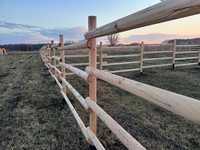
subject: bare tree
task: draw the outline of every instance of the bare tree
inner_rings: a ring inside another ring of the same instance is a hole
[[[107,37],[107,38],[109,42],[110,46],[115,46],[119,41],[119,34],[112,34]]]

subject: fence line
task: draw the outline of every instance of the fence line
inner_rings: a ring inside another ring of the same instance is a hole
[[[68,98],[63,89],[66,87],[76,98],[86,110],[90,109],[94,109],[95,115],[98,111],[98,115],[115,134],[121,140],[123,144],[128,144],[123,141],[122,137],[127,137],[126,135],[122,136],[118,135],[117,130],[111,128],[116,126],[108,123],[110,119],[112,120],[109,115],[100,108],[95,102],[91,102],[91,98],[84,99],[74,87],[70,83],[66,81],[65,77],[63,77],[63,68],[61,71],[54,65],[59,65],[70,71],[83,79],[87,82],[90,82],[89,75],[92,74],[101,79],[106,81],[111,84],[121,88],[146,99],[164,108],[182,116],[195,122],[200,123],[200,119],[197,114],[200,113],[199,110],[200,105],[199,101],[194,99],[171,92],[154,87],[144,84],[131,80],[126,79],[112,74],[108,72],[92,69],[87,68],[87,72],[82,71],[82,70],[75,67],[70,64],[63,63],[60,56],[48,56],[49,52],[48,50],[48,54],[43,54],[41,51],[41,56],[43,60],[47,64],[50,69],[50,73],[60,88],[63,96],[67,102],[81,129],[87,140],[91,141],[94,146],[98,149],[102,149],[100,142],[91,129],[86,127],[83,122],[80,118],[77,113],[74,114],[75,109],[73,108],[72,104],[69,103]],[[142,69],[161,67],[167,66],[171,66],[173,64],[161,64],[157,65],[142,66]],[[141,71],[139,67],[135,69],[120,70],[112,71],[112,73],[128,72],[133,71]],[[148,61],[152,61],[162,59],[172,59],[172,57],[164,57],[162,58],[155,58],[143,59],[143,62]],[[199,63],[190,63],[186,64],[180,64],[176,66],[179,66],[195,65]],[[138,143],[132,136],[134,148]],[[48,59],[48,57],[56,60],[56,63]],[[128,145],[124,145],[129,149],[132,149],[129,147],[130,143]],[[145,149],[139,143],[140,149]],[[141,56],[145,56],[140,52],[142,54],[135,54]],[[68,58],[67,55],[61,57]],[[151,54],[154,52],[150,52],[147,54]],[[120,58],[120,54],[116,56]],[[142,95],[139,93],[141,89]],[[110,118],[107,120],[103,120],[106,118]],[[140,48],[143,48],[142,43]],[[141,64],[139,60],[137,63]],[[53,62],[53,66],[51,63],[48,62]],[[113,119],[113,121],[110,122],[114,122],[117,124]],[[109,56],[107,55],[102,55],[103,56]],[[55,51],[52,49],[53,53]],[[155,90],[155,95],[153,94]],[[59,54],[63,55],[63,53]],[[145,54],[145,52],[142,53]],[[75,56],[72,57],[75,58]],[[156,100],[159,99],[159,101]]]
[[[192,48],[199,47],[200,50],[200,45],[182,45],[180,46],[175,44],[174,42],[172,48],[173,49],[165,51],[167,50],[159,51],[161,50],[151,51],[147,51],[146,52],[145,47],[150,47],[155,45],[144,45],[144,49],[142,53],[141,46],[125,46],[121,47],[121,51],[125,50],[129,50],[134,52],[134,53],[135,54],[131,54],[133,52],[129,52],[130,54],[108,54],[104,52],[106,48],[107,51],[112,50],[117,50],[120,48],[114,47],[102,47],[98,49],[99,51],[99,56],[98,54],[99,61],[96,63],[99,65],[99,69],[102,70],[109,70],[108,68],[108,67],[115,66],[121,66],[121,67],[132,64],[138,64],[139,66],[135,68],[124,69],[114,70],[110,70],[113,73],[119,73],[137,71],[143,72],[144,69],[148,69],[162,67],[167,67],[172,66],[173,70],[176,67],[181,67],[186,66],[197,65],[200,61],[200,52],[196,50],[186,51],[177,51],[177,47],[178,49],[187,48]],[[76,60],[85,57],[89,58],[89,55],[82,55],[76,55],[67,55],[64,57],[69,58]],[[72,66],[89,66],[89,62],[83,62],[81,63],[71,63]],[[180,61],[185,61],[187,60],[197,60],[198,63],[191,63],[191,62],[179,64]],[[132,61],[118,61],[119,59],[123,59],[125,58],[133,58]],[[143,64],[147,62],[149,63],[152,62],[158,63],[155,65],[147,64],[149,65],[145,65]],[[140,49],[140,52],[136,51],[135,53],[133,49]],[[197,56],[188,56],[186,55],[191,55],[189,54],[194,54]],[[109,60],[112,60],[115,59],[115,62],[109,62]],[[165,45],[156,45],[162,47],[167,46]],[[154,55],[164,55],[155,57]],[[170,62],[162,62],[163,61],[170,61]],[[59,60],[59,57],[55,59]],[[171,62],[171,65],[169,63]],[[170,55],[172,56],[167,56]]]
[[[97,78],[105,81],[113,85],[140,97],[172,112],[200,124],[200,101],[178,94],[152,86],[132,80],[115,75],[107,71],[99,70],[97,68],[97,51],[96,38],[114,33],[119,33],[119,32],[146,26],[171,20],[185,17],[200,13],[200,0],[180,0],[182,1],[167,0],[148,8],[118,20],[99,28],[96,28],[96,16],[89,16],[88,32],[85,35],[85,40],[75,44],[64,46],[63,40],[63,36],[60,36],[60,41],[59,45],[55,45],[52,40],[51,45],[41,48],[40,54],[51,75],[56,81],[61,91],[61,93],[65,99],[70,109],[88,142],[92,145],[96,147],[97,150],[103,150],[105,149],[99,140],[96,135],[97,127],[97,117],[99,117],[116,136],[129,150],[137,149],[138,150],[145,150],[146,148],[140,144],[137,140],[126,131],[96,103],[97,97],[96,98],[97,88]],[[87,67],[86,72],[69,64],[64,61],[65,57],[64,50],[72,50],[85,49],[89,48],[89,67]],[[84,79],[89,85],[89,97],[85,99],[65,80],[65,69]],[[86,127],[70,101],[65,90],[65,88],[71,91],[83,106],[85,108],[89,110],[90,116],[90,120],[89,127]],[[142,43],[140,47],[140,68],[132,68],[132,70],[140,70],[142,73],[144,68],[149,68],[167,65],[173,65],[174,69],[176,66],[176,41],[174,41],[172,61],[173,60],[172,64],[166,64],[150,66],[144,66],[144,55],[149,54],[151,52],[144,54],[144,44]],[[60,56],[61,60],[56,57],[56,49],[61,51]],[[56,67],[61,65],[61,71]],[[200,61],[200,51],[199,55],[198,64]],[[100,54],[102,60],[104,54]],[[101,51],[103,48],[101,44]],[[103,65],[103,62],[99,63]]]
[[[96,102],[91,100],[89,97],[85,99],[78,93],[74,87],[61,76],[62,72],[55,66],[49,63],[48,64],[48,59],[45,58],[45,53],[44,55],[42,51],[41,53],[41,57],[48,67],[51,75],[53,77],[60,88],[61,89],[61,93],[66,101],[80,128],[86,139],[87,140],[91,142],[98,150],[103,150],[105,149],[99,140],[91,129],[92,128],[86,127],[68,98],[66,94],[63,90],[64,86],[67,87],[82,105],[87,111],[90,108],[93,112],[97,113],[100,118],[111,130],[125,145],[128,149],[136,148],[140,150],[145,150],[145,148],[137,141],[114,120],[100,107],[96,104]],[[86,80],[88,83],[92,81],[86,79],[90,78],[88,77],[88,73],[83,71],[68,64],[63,64],[61,61],[60,64],[80,77]],[[64,84],[61,84],[62,81]],[[59,74],[58,76],[56,75]]]

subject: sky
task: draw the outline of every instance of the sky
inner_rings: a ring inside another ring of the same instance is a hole
[[[159,2],[159,0],[101,0],[0,0],[0,18],[6,21],[11,22],[41,26],[46,27],[62,27],[83,26],[87,26],[87,16],[94,15],[98,16],[98,25],[102,25],[111,21],[127,15],[148,6]]]
[[[0,21],[3,21],[28,25],[40,26],[47,28],[70,28],[80,26],[87,27],[87,16],[92,15],[97,15],[98,25],[99,26],[103,25],[115,20],[133,13],[157,3],[161,0],[55,0],[0,0]],[[200,15],[189,17],[177,20],[150,26],[126,32],[120,35],[124,38],[133,34],[139,35],[144,34],[171,34],[185,36],[185,37],[200,36],[200,32],[199,28],[200,24]]]

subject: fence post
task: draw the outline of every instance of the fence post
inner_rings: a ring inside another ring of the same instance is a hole
[[[52,58],[53,54],[52,55],[54,41],[52,40],[50,44],[50,56],[51,56],[50,60],[50,64],[53,64]],[[54,70],[51,68],[50,67],[50,71],[54,74]]]
[[[172,69],[174,70],[175,69],[176,57],[176,40],[174,40],[173,43],[173,56]]]
[[[47,52],[47,56],[51,57],[50,56],[50,44],[48,42],[46,50]]]
[[[52,48],[54,43],[53,39],[50,44],[50,54],[51,58],[53,55],[52,52],[53,52],[53,48]],[[50,63],[52,64],[52,57],[51,59]]]
[[[50,61],[51,53],[50,44],[48,43],[46,51],[47,51],[48,61],[49,64],[51,60]]]
[[[88,40],[88,46],[90,50],[89,53],[89,65],[92,69],[96,69],[97,65],[97,55],[96,42],[96,38],[93,38]],[[97,83],[96,76],[92,74],[90,74],[89,79],[89,95],[90,99],[96,102],[97,87]],[[90,111],[90,128],[95,135],[96,135],[97,127],[97,117],[95,112],[91,110]],[[89,31],[91,31],[96,28],[96,16],[89,16],[88,19],[88,27]]]
[[[141,51],[140,64],[140,72],[142,75],[143,71],[144,57],[144,42],[142,40],[140,47],[141,47]]]
[[[59,37],[59,45],[61,49],[60,52],[60,60],[61,58],[60,62],[65,63],[65,58],[64,43],[64,38],[62,34],[60,34]],[[65,79],[66,75],[65,67],[63,66],[61,66],[61,73],[62,71],[61,77]],[[62,81],[63,92],[66,94],[66,87]]]
[[[102,46],[102,42],[100,42],[99,52],[99,56],[100,66],[100,70],[103,70],[103,55]]]
[[[198,63],[200,66],[200,48],[199,51],[199,56]]]
[[[56,54],[56,49],[55,48],[51,48],[53,49],[53,55],[55,58]],[[53,65],[56,66],[56,60],[57,59],[53,58]]]

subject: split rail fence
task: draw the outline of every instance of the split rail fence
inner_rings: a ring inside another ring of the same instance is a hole
[[[96,29],[96,16],[89,16],[88,27],[89,31],[85,35],[85,40],[79,43],[66,46],[64,44],[64,39],[62,35],[60,35],[60,41],[58,46],[52,43],[48,46],[41,49],[40,54],[51,75],[55,80],[60,88],[61,92],[84,135],[89,144],[99,150],[104,150],[104,147],[96,135],[97,129],[97,117],[99,117],[124,145],[129,150],[143,150],[147,149],[123,128],[108,114],[97,104],[97,79],[105,81],[128,92],[140,97],[180,116],[200,124],[200,101],[195,99],[149,85],[119,76],[115,75],[108,71],[97,69],[97,51],[96,38],[99,37],[128,30],[146,26],[192,15],[200,13],[200,0],[183,0],[179,1],[167,0],[151,7],[113,22],[102,27]],[[84,49],[89,48],[89,64],[85,71],[78,68],[70,64],[66,63],[65,54],[66,50],[73,50]],[[66,70],[70,71],[86,81],[89,85],[89,94],[87,98],[84,98],[66,79]],[[84,109],[90,113],[89,127],[86,127],[84,123],[76,111],[69,99],[67,94],[70,90],[82,105]],[[173,54],[174,61],[181,61],[181,58],[175,59]],[[55,56],[58,51],[60,56]]]

